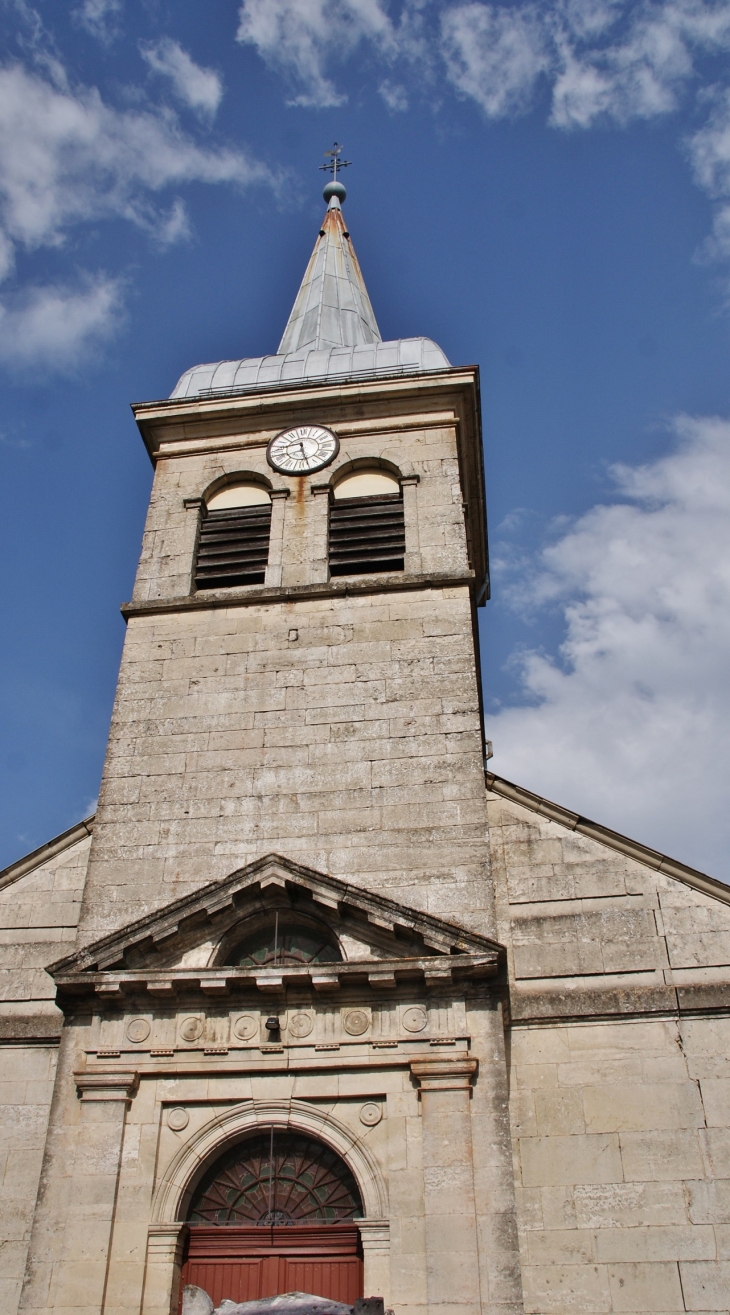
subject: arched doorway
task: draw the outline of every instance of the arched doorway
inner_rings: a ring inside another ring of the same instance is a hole
[[[258,1133],[225,1152],[204,1175],[193,1194],[188,1214],[190,1230],[182,1282],[205,1288],[217,1306],[225,1298],[240,1302],[271,1296],[293,1290],[304,1291],[352,1304],[362,1293],[362,1256],[356,1220],[362,1217],[362,1203],[357,1184],[347,1165],[330,1147],[306,1135],[272,1128]]]

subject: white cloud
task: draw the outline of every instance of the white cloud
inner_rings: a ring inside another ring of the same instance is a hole
[[[399,84],[395,84],[388,80],[384,80],[380,85],[378,89],[381,96],[388,108],[393,112],[402,112],[407,110],[409,104],[408,95],[405,87]]]
[[[215,70],[203,67],[195,63],[187,52],[173,39],[166,37],[152,43],[141,43],[140,48],[143,57],[153,71],[170,80],[177,95],[181,101],[203,117],[212,119],[215,115],[223,95],[223,86],[221,78]]]
[[[0,306],[0,359],[4,364],[29,369],[40,363],[45,367],[60,370],[77,369],[87,358],[97,356],[100,344],[114,334],[123,315],[121,281],[102,276],[88,280],[86,286],[76,289],[60,286],[47,286],[29,290],[16,306],[9,308]]]
[[[264,60],[293,78],[289,104],[321,108],[342,104],[347,97],[338,91],[325,72],[328,59],[335,54],[340,61],[364,39],[372,40],[382,51],[393,50],[394,36],[388,15],[377,0],[244,0],[240,8],[237,38],[240,42],[253,45]]]
[[[328,64],[347,55],[364,40],[390,65],[399,58],[430,85],[439,60],[447,79],[461,96],[473,99],[491,119],[525,112],[540,74],[546,75],[553,89],[552,123],[561,127],[588,127],[600,116],[624,123],[637,118],[652,118],[672,112],[688,82],[696,75],[696,54],[730,49],[730,3],[726,0],[554,0],[550,3],[490,4],[477,0],[443,6],[424,0],[402,0],[397,14],[378,0],[242,0],[238,40],[254,45],[261,57],[292,80],[290,102],[318,107],[339,104],[345,98],[328,76]]]
[[[561,20],[573,37],[582,41],[598,37],[611,28],[623,11],[625,0],[563,0],[563,3],[555,8],[555,13],[560,15]]]
[[[194,181],[243,184],[272,181],[267,169],[235,149],[204,149],[182,132],[173,116],[163,111],[118,111],[107,106],[94,88],[63,90],[17,64],[0,69],[0,218],[9,237],[30,247],[59,242],[68,224],[117,215],[150,228],[157,220],[148,196],[168,187]]]
[[[581,128],[588,128],[596,117],[609,111],[614,95],[614,90],[609,77],[590,62],[576,58],[567,42],[563,47],[562,69],[554,85],[551,121],[554,126]]]
[[[705,241],[703,253],[711,258],[730,259],[730,90],[726,89],[722,91],[715,90],[706,97],[713,106],[707,123],[687,141],[686,145],[696,182],[715,200],[719,202],[715,209],[711,236]]]
[[[448,78],[461,94],[475,100],[490,119],[526,111],[537,79],[548,67],[548,55],[545,34],[533,7],[506,9],[479,3],[471,3],[447,9],[441,16],[442,43]]]
[[[84,0],[72,12],[77,22],[93,36],[108,45],[119,32],[118,19],[122,9],[121,0]]]
[[[707,123],[688,141],[690,156],[697,182],[714,198],[730,194],[730,91],[726,90],[714,98],[714,105]]]
[[[190,238],[192,232],[187,208],[181,198],[177,197],[174,201],[167,215],[158,214],[153,236],[159,245],[164,248]]]
[[[695,55],[699,50],[722,51],[727,49],[730,36],[730,7],[724,3],[708,6],[693,0],[671,0],[663,5],[639,5],[630,11],[631,23],[623,38],[593,45],[573,41],[573,32],[556,27],[559,69],[554,86],[552,122],[561,127],[588,127],[596,119],[604,115],[624,124],[636,118],[652,119],[675,111],[688,81],[696,75]]]
[[[687,83],[696,75],[695,54],[726,51],[730,42],[730,6],[726,1],[680,0],[628,2],[624,0],[558,0],[554,4],[492,5],[477,1],[444,9],[441,18],[446,75],[461,94],[474,100],[491,119],[525,111],[539,74],[547,74],[553,86],[552,123],[556,126],[586,128],[601,116],[623,124],[638,118],[650,119],[673,112]]]
[[[331,62],[341,61],[364,41],[391,72],[397,64],[401,77],[380,80],[377,91],[392,111],[402,110],[426,88],[432,105],[439,75],[462,97],[474,101],[490,120],[511,117],[528,111],[542,81],[551,98],[550,125],[561,130],[587,130],[596,124],[654,120],[677,111],[691,88],[699,104],[715,100],[709,120],[688,145],[699,186],[724,203],[716,209],[712,237],[705,245],[705,254],[730,259],[730,89],[708,87],[702,83],[703,57],[726,55],[730,50],[730,0],[552,0],[491,4],[479,0],[439,5],[433,0],[391,0],[390,8],[382,0],[242,0],[238,39],[254,46],[265,61],[282,72],[287,81],[289,103],[315,107],[338,106],[345,98],[328,74]],[[713,77],[724,76],[717,64],[710,70]]]
[[[160,204],[159,193],[196,181],[245,187],[256,183],[275,184],[270,171],[238,149],[203,147],[183,131],[170,111],[138,109],[120,111],[106,105],[95,88],[71,88],[67,81],[33,72],[18,63],[0,67],[0,279],[12,272],[18,248],[29,252],[41,247],[62,247],[73,226],[106,219],[124,219],[147,231],[159,243],[166,246],[189,235],[189,224],[183,200],[174,196],[167,205]],[[0,327],[4,344],[0,350],[5,359],[30,360],[33,351],[56,367],[71,363],[74,342],[80,349],[92,333],[101,338],[105,315],[111,327],[119,320],[115,310],[120,289],[112,281],[101,280],[80,291],[63,291],[56,287],[28,289],[24,306],[5,311]],[[68,324],[67,347],[54,346],[54,324],[65,316]],[[42,309],[49,319],[49,339],[45,342],[39,321]],[[11,342],[11,326],[17,326],[17,345]]]
[[[543,552],[528,585],[512,586],[514,605],[560,609],[566,633],[559,653],[529,652],[519,658],[523,689],[533,706],[508,707],[487,719],[487,732],[495,746],[494,768],[500,773],[687,862],[730,879],[730,811],[726,803],[730,770],[730,680],[730,422],[715,418],[681,419],[676,423],[677,447],[671,454],[645,466],[614,468],[620,501],[592,508]]]

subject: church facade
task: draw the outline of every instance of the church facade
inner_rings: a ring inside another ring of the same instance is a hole
[[[455,368],[428,338],[382,341],[333,182],[324,191],[329,207],[277,354],[193,368],[169,399],[134,408],[156,474],[127,629],[97,814],[0,874],[0,1183],[0,1289],[9,1315],[177,1315],[185,1283],[204,1288],[216,1304],[299,1290],[347,1301],[377,1293],[397,1315],[716,1312],[730,1310],[730,890],[723,884],[491,774],[486,760],[475,610],[489,597],[478,368]]]

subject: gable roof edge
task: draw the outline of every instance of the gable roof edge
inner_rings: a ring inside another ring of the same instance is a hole
[[[2,890],[27,874],[88,836],[92,835],[95,813],[90,815],[19,860],[0,871],[0,890]]]
[[[693,889],[730,905],[730,885],[656,851],[645,845],[571,811],[547,799],[490,772],[485,772],[486,785],[489,791],[522,806],[627,856],[657,872],[677,880]]]

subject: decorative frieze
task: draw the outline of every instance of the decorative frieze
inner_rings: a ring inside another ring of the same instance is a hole
[[[168,1012],[164,1007],[145,1014],[102,1011],[93,1019],[86,1035],[86,1052],[100,1057],[141,1056],[166,1060],[178,1055],[182,1062],[194,1054],[220,1058],[242,1050],[264,1054],[349,1049],[357,1056],[382,1048],[403,1049],[404,1054],[413,1053],[413,1046],[470,1044],[464,997],[447,998],[401,992],[384,994],[373,1001],[352,996],[349,1002],[341,1004],[314,994],[309,1001],[298,988],[299,1001],[288,1005],[285,1000],[242,1012],[207,1001],[205,1007],[195,1012]]]

